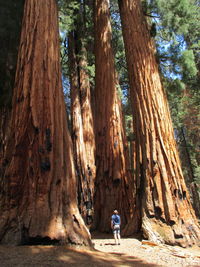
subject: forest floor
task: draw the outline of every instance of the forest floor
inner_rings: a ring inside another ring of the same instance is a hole
[[[59,266],[90,267],[100,267],[98,266],[106,267],[135,266],[139,267],[168,266],[174,267],[191,266],[200,266],[200,247],[186,248],[164,245],[156,245],[150,242],[139,239],[135,237],[127,238],[122,238],[120,245],[115,245],[111,234],[99,234],[95,233],[93,236],[94,251],[87,248],[77,247],[76,248],[63,246],[24,246],[0,246],[0,267],[15,267],[13,266],[22,267],[46,267],[50,266],[55,267]]]

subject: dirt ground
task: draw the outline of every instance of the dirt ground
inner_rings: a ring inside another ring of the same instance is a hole
[[[90,250],[86,248],[80,247],[75,248],[71,247],[61,246],[0,246],[0,267],[11,267],[15,266],[19,267],[24,266],[30,267],[65,266],[71,266],[80,267],[84,266],[88,267],[105,266],[103,267],[135,266],[139,267],[164,266],[178,267],[187,266],[200,266],[200,248],[198,247],[185,249],[183,248],[164,245],[156,245],[150,242],[140,240],[134,237],[130,238],[122,238],[120,245],[115,245],[112,235],[102,234],[94,234],[92,239],[94,246],[94,250]]]

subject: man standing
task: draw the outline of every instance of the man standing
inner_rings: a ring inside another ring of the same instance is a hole
[[[113,214],[111,218],[111,227],[113,230],[113,231],[115,242],[116,245],[120,245],[120,228],[121,220],[117,210],[114,210]]]

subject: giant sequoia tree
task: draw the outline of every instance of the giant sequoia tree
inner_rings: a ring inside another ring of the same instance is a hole
[[[89,79],[85,69],[86,60],[83,54],[77,54],[77,43],[75,39],[76,31],[71,31],[69,35],[69,42],[68,46],[69,50],[70,72],[71,105],[72,138],[74,150],[75,163],[78,180],[78,205],[82,216],[87,224],[91,224],[92,220],[93,193],[94,191],[95,165],[94,162],[94,149],[95,147],[94,142],[93,119],[91,108],[90,99],[90,92]]]
[[[165,94],[163,90],[154,53],[154,48],[152,44],[146,22],[141,9],[140,0],[135,0],[131,1],[125,0],[119,0],[119,2],[128,68],[130,83],[130,90],[134,115],[134,129],[136,129],[136,139],[138,143],[136,154],[137,154],[137,167],[136,172],[138,180],[138,190],[140,191],[142,211],[142,232],[149,238],[153,240],[160,241],[172,244],[178,244],[185,246],[195,243],[200,237],[199,228],[190,201],[183,177],[174,137],[172,124]]]
[[[86,34],[87,30],[86,23],[86,19],[84,15],[86,11],[85,2],[79,4],[79,1],[75,1],[78,5],[78,10],[74,9],[74,18],[71,32],[69,34],[69,40],[68,45],[70,69],[69,67],[71,99],[71,115],[72,135],[72,139],[74,150],[75,164],[78,182],[78,206],[82,216],[87,224],[91,225],[93,218],[93,206],[94,186],[94,182],[96,174],[95,157],[95,142],[93,122],[93,115],[91,106],[90,83],[87,68],[87,52],[85,47],[87,43],[87,38]]]
[[[108,231],[110,228],[110,219],[113,209],[118,208],[122,218],[122,225],[126,226],[125,233],[129,234],[136,230],[138,225],[137,216],[134,212],[135,205],[134,194],[134,190],[132,180],[130,173],[127,155],[128,151],[126,145],[121,108],[121,104],[119,98],[117,90],[118,84],[114,63],[114,58],[111,43],[111,29],[109,11],[109,0],[95,0],[95,7],[95,85],[96,115],[95,119],[96,147],[96,164],[97,172],[95,186],[95,226],[102,231]]]
[[[0,241],[6,243],[17,243],[30,242],[36,239],[63,240],[77,244],[88,244],[90,240],[89,234],[78,211],[76,200],[76,182],[71,142],[66,123],[66,114],[62,90],[60,65],[59,60],[59,46],[56,1],[52,0],[34,1],[25,0],[24,14],[15,82],[11,120],[11,133],[5,157],[7,165],[4,176],[1,180],[0,203]]]

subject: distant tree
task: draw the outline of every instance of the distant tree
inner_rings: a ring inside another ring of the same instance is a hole
[[[136,173],[138,181],[137,189],[140,193],[140,197],[142,212],[142,229],[144,236],[152,240],[185,246],[191,245],[198,242],[200,235],[198,223],[191,205],[190,199],[183,176],[174,137],[173,129],[166,97],[161,82],[154,52],[155,52],[145,18],[142,11],[141,1],[137,0],[130,1],[126,0],[119,0],[119,2],[122,25],[130,83],[130,92],[132,100],[132,105],[134,117],[134,126],[137,143],[136,154]]]
[[[72,145],[67,126],[66,114],[62,89],[61,77],[57,15],[56,0],[30,1],[25,1],[23,22],[15,82],[11,120],[11,131],[6,153],[7,164],[4,177],[1,182],[0,201],[0,239],[2,243],[11,244],[17,244],[48,241],[53,242],[63,241],[76,244],[90,244],[90,235],[81,217],[77,207],[76,180],[72,151]]]

